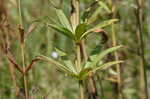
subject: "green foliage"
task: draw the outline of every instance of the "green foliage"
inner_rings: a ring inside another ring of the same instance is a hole
[[[83,21],[85,21],[89,24],[90,24],[96,21],[99,14],[101,14],[105,12],[106,10],[107,13],[111,13],[111,11],[106,4],[102,1],[96,1],[92,4],[91,5],[89,8],[87,8],[85,12],[84,11],[82,16],[83,17],[81,17]],[[97,6],[96,8],[94,7]]]
[[[149,0],[143,2],[143,7],[139,7],[134,0],[119,0],[121,1],[113,0],[80,0],[80,23],[73,29],[69,18],[71,9],[70,0],[35,0],[21,0],[21,5],[22,17],[25,34],[25,63],[27,66],[31,65],[33,59],[38,53],[43,54],[36,58],[39,58],[43,60],[36,63],[32,68],[26,75],[28,80],[28,88],[31,98],[39,99],[43,98],[52,99],[79,99],[77,94],[79,91],[77,82],[80,80],[85,80],[91,88],[91,80],[87,77],[91,76],[95,80],[98,94],[97,99],[109,99],[113,98],[116,99],[116,87],[118,74],[114,66],[121,63],[122,72],[121,73],[123,77],[123,94],[126,99],[138,99],[141,93],[139,89],[140,80],[139,66],[141,65],[140,60],[141,50],[139,37],[138,16],[138,9],[142,13],[144,13],[142,22],[142,37],[144,41],[144,53],[146,65],[147,77],[148,81],[150,72],[148,60],[150,56],[149,52],[150,48],[149,44],[150,22],[150,16],[149,12],[150,6],[147,6],[150,2]],[[13,76],[16,77],[17,84],[20,89],[20,95],[24,95],[23,76],[13,66],[6,58],[5,52],[2,49],[6,47],[11,52],[15,62],[22,65],[20,50],[19,39],[19,34],[18,30],[19,20],[17,0],[0,0],[0,99],[17,99],[15,92],[15,88]],[[76,43],[81,43],[81,40],[84,40],[88,59],[85,61],[81,51],[81,70],[77,71]],[[118,45],[124,45],[127,47],[117,46],[112,47],[112,24],[113,24]],[[120,48],[124,49],[117,51],[120,61],[114,61],[114,52]],[[106,43],[100,43],[103,39],[102,31],[104,32],[108,38]],[[54,51],[59,56],[54,59],[50,57]],[[14,70],[14,76],[11,71],[11,66]],[[123,64],[121,60],[126,60]],[[4,47],[3,43],[7,44]],[[111,1],[113,1],[111,5]],[[86,93],[88,99],[88,95]],[[149,81],[148,86],[149,88]]]
[[[72,28],[69,21],[61,9],[56,9],[57,18],[58,16],[60,23],[61,21],[62,26],[70,30],[71,32],[72,30]]]
[[[103,28],[108,26],[117,21],[119,20],[115,19],[111,19],[109,20],[108,20],[98,24],[92,28],[88,29],[82,36],[82,38],[90,33],[94,32],[95,31]]]
[[[75,41],[76,42],[80,42],[80,40],[81,40],[90,33],[94,32],[95,31],[103,28],[108,26],[117,21],[119,20],[117,19],[113,19],[107,20],[98,24],[97,25],[93,27],[88,29],[89,25],[86,23],[79,24],[76,28],[75,31],[71,32],[72,31],[71,26],[69,23],[69,20],[66,18],[64,13],[59,9],[57,12],[56,10],[57,14],[57,15],[61,15],[63,16],[57,16],[59,17],[59,21],[61,21],[62,26],[60,26],[52,24],[48,24],[48,26],[49,26],[60,33]]]
[[[83,23],[84,24],[79,24],[76,28],[75,32],[75,36],[77,41],[81,39],[82,35],[86,32],[87,28],[87,24]]]
[[[49,26],[55,30],[59,33],[60,33],[66,36],[71,39],[75,39],[75,37],[73,33],[68,29],[64,27],[59,26],[51,24],[48,24],[48,26]]]
[[[41,60],[47,61],[53,64],[54,64],[61,70],[66,74],[70,76],[74,77],[79,80],[83,80],[83,78],[86,79],[86,76],[87,78],[90,72],[94,72],[94,73],[98,70],[102,70],[119,63],[124,62],[122,61],[116,61],[100,64],[102,65],[98,65],[97,66],[98,62],[102,61],[103,58],[108,54],[122,47],[123,46],[115,46],[117,47],[113,47],[106,50],[100,53],[95,56],[97,58],[93,60],[92,60],[89,62],[85,63],[85,66],[81,66],[84,67],[79,71],[76,70],[78,69],[74,67],[76,67],[75,64],[72,63],[71,60],[62,60],[62,63],[60,63],[57,61],[49,57],[47,57],[42,55],[38,56],[43,59]],[[64,63],[65,65],[62,64]]]
[[[97,58],[95,59],[94,60],[91,65],[94,66],[96,66],[97,63],[108,54],[111,53],[116,50],[122,47],[123,46],[118,46],[114,47],[107,49],[99,54],[98,53],[95,57]]]

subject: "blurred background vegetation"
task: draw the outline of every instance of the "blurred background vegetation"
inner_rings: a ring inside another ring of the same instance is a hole
[[[145,63],[147,82],[147,88],[150,92],[150,53],[150,5],[150,0],[143,0],[144,6],[142,9],[143,18],[142,19],[142,37],[144,42],[144,46],[140,46],[140,36],[138,32],[139,28],[139,24],[137,16],[139,9],[137,3],[138,0],[112,0],[112,2],[115,7],[115,17],[120,20],[115,26],[116,37],[118,45],[126,45],[125,49],[118,51],[119,58],[126,61],[121,65],[123,80],[123,94],[125,99],[145,99],[140,97],[140,81],[141,49],[145,48],[144,49]],[[36,55],[41,54],[45,55],[50,56],[55,52],[55,47],[61,49],[69,54],[70,58],[74,55],[72,53],[74,50],[72,46],[73,44],[71,40],[62,35],[57,33],[46,25],[46,23],[57,23],[58,18],[56,16],[53,6],[61,7],[61,8],[69,19],[71,9],[70,2],[72,0],[21,0],[21,5],[23,25],[26,32],[30,31],[29,29],[33,28],[31,33],[28,36],[25,43],[25,63],[29,64]],[[61,73],[58,69],[53,67],[50,65],[40,61],[35,64],[32,69],[28,74],[28,82],[30,95],[34,97],[33,99],[47,99],[78,99],[78,85],[75,80],[70,79]],[[18,28],[19,20],[18,7],[17,0],[0,0],[0,45],[4,44],[3,39],[7,37],[9,48],[18,64],[21,64],[21,51],[19,43],[19,35]],[[0,53],[0,99],[16,99],[15,92],[15,88],[11,71],[15,71],[14,73],[17,85],[20,88],[20,92],[24,93],[23,89],[22,76],[12,65],[7,59],[6,55],[4,53],[3,48],[1,48]],[[111,79],[116,73],[113,68],[106,71],[102,72],[98,74],[101,79],[95,78],[97,82],[98,99],[116,99],[116,82]],[[102,50],[111,46],[112,46],[112,39],[111,26],[104,29],[107,31],[108,42],[102,43],[103,38],[101,38],[98,34],[96,35],[90,36],[86,42],[86,48],[89,54],[93,48],[94,49]],[[107,19],[110,19],[112,15],[104,9],[102,9],[96,18],[96,21],[100,22]],[[80,0],[80,4],[81,14],[95,1],[93,0]],[[109,4],[111,0],[101,0],[110,8]],[[107,58],[107,60],[111,60],[114,57],[111,53]]]

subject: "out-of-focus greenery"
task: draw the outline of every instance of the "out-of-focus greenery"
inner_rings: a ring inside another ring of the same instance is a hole
[[[32,33],[30,33],[25,43],[26,44],[25,53],[25,63],[29,64],[34,57],[40,54],[51,56],[54,51],[55,53],[55,47],[56,47],[61,49],[70,54],[70,58],[75,57],[71,54],[74,50],[72,41],[64,36],[55,32],[54,30],[48,27],[46,23],[52,23],[59,24],[53,7],[51,3],[47,0],[21,0],[21,4],[23,20],[23,24],[26,32],[30,26],[34,24],[36,27]],[[126,99],[139,99],[139,67],[140,63],[139,61],[139,57],[135,52],[139,52],[139,45],[137,39],[137,22],[135,14],[135,10],[137,7],[135,0],[114,0],[114,4],[116,5],[117,13],[117,17],[119,21],[116,26],[117,39],[117,43],[128,47],[124,50],[120,51],[119,57],[126,61],[123,65],[123,77],[124,81],[123,92]],[[40,99],[48,94],[47,99],[78,99],[78,85],[75,80],[70,79],[61,73],[58,69],[53,67],[50,65],[43,62],[39,62],[34,65],[32,69],[28,74],[28,79],[29,89],[30,95],[35,97],[35,99]],[[0,0],[0,1],[4,1],[3,4],[7,13],[8,23],[13,31],[8,33],[10,36],[9,40],[10,42],[10,49],[14,56],[16,61],[21,64],[21,50],[19,44],[19,34],[18,30],[19,18],[17,4],[17,0]],[[9,67],[9,63],[3,52],[0,49],[0,99],[16,99],[15,95],[15,91],[10,74]],[[150,62],[149,64],[150,56],[150,39],[150,5],[149,7],[150,2],[149,0],[145,0],[144,5],[145,5],[144,12],[144,17],[145,17],[143,25],[144,25],[143,35],[145,46],[145,54],[147,75],[149,91],[150,93]],[[106,48],[111,46],[112,42],[111,35],[111,26],[104,29],[107,31],[108,39],[107,43],[103,44],[101,42],[101,38],[98,34],[88,37],[87,38],[86,47],[89,54],[92,49],[102,50]],[[102,84],[104,96],[101,95],[100,85],[98,85],[98,93],[99,97],[104,97],[101,99],[112,99],[114,96],[115,84],[111,81],[104,79],[111,74],[111,68],[110,71],[108,70],[99,74],[100,78],[102,75]],[[53,1],[55,6],[61,7],[69,19],[71,9],[70,4],[70,0],[62,0],[63,3],[59,4],[60,0],[50,0]],[[86,9],[94,0],[80,0],[81,12],[81,16]],[[98,16],[97,23],[102,21],[110,18],[107,12],[103,9]],[[17,83],[20,88],[23,88],[22,79],[19,73],[20,72],[16,72]],[[107,5],[109,0],[103,0]],[[108,60],[112,58],[112,55],[108,56]],[[99,80],[96,78],[97,82]]]

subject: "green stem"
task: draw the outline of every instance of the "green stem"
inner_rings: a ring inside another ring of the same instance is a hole
[[[71,0],[71,5],[72,9],[71,13],[71,17],[70,20],[71,18],[71,23],[73,27],[74,31],[77,25],[78,25],[80,20],[79,19],[79,13],[80,15],[79,11],[80,7],[79,6],[79,0]],[[80,43],[82,42],[80,42],[76,44],[76,53],[77,59],[77,63],[76,67],[78,72],[80,72],[81,68],[81,52],[80,48],[81,50],[80,46],[81,48]]]
[[[81,40],[81,48],[83,57],[85,62],[87,62],[88,58],[88,56],[86,50],[85,41],[83,40]]]
[[[77,49],[76,47],[77,59],[77,67],[76,67],[78,72],[80,72],[81,68],[81,59],[80,46],[79,44],[76,45]]]
[[[121,66],[122,65],[118,64],[117,63],[116,68],[118,75],[117,76],[117,80],[118,84],[117,82],[118,90],[118,99],[123,99],[122,86],[122,79],[121,70]],[[116,34],[114,24],[112,24],[112,40],[113,44],[111,45],[116,46],[117,44],[117,43],[116,40],[117,42],[116,38]],[[115,61],[119,61],[118,53],[116,51],[114,52],[115,60]]]
[[[25,46],[24,41],[24,37],[20,37],[22,38],[21,40],[21,44],[20,42],[21,46],[21,53],[22,61],[23,71],[25,74],[25,65],[24,52],[24,48]],[[19,23],[21,27],[20,27],[22,30],[23,26],[22,18],[21,7],[21,0],[18,0],[18,4],[19,18]],[[25,95],[25,99],[28,99],[28,93],[27,82],[26,75],[23,75],[24,85]],[[23,38],[23,42],[22,41]],[[20,33],[20,35],[21,35],[21,34]]]
[[[80,9],[79,4],[79,0],[74,0],[75,4],[76,13],[75,16],[76,21],[75,19],[76,25],[77,26],[79,24],[80,20],[79,15],[80,17]]]
[[[141,96],[140,94],[141,99],[147,99],[149,98],[148,91],[147,81],[146,68],[145,69],[146,63],[145,58],[144,47],[143,32],[143,20],[144,16],[143,12],[144,8],[144,0],[136,0],[138,8],[137,10],[136,17],[137,19],[138,33],[139,36],[138,39],[140,46],[140,63],[141,61],[140,70],[140,88]]]
[[[79,0],[71,0],[71,5],[72,9],[71,14],[71,18],[70,16],[72,27],[73,25],[73,29],[74,31],[76,27],[80,22],[80,5]],[[77,62],[76,67],[78,72],[80,72],[81,68],[82,70],[81,63],[81,42],[80,42],[76,44],[76,50]],[[83,82],[81,82],[83,81],[79,82],[80,92],[80,99],[84,99],[84,91]]]
[[[25,74],[25,66],[24,53],[24,44],[21,44],[21,51],[22,59],[23,71]],[[28,99],[28,93],[27,82],[26,75],[23,75],[24,84],[25,94],[26,99]]]
[[[83,81],[81,81],[80,83],[79,81],[80,93],[80,99],[84,99],[84,90]]]
[[[123,91],[122,86],[123,86],[122,79],[121,69],[121,65],[119,63],[118,65],[117,63],[116,68],[118,75],[117,76],[117,80],[118,84],[117,82],[118,94],[118,99],[123,99],[123,94],[122,89]],[[113,23],[112,26],[112,45],[115,46],[117,45],[117,41],[115,27]],[[119,57],[117,52],[115,50],[114,54],[115,58],[115,61],[119,61]],[[113,13],[113,17],[114,19],[116,15],[115,14],[115,6],[112,5],[114,9]]]
[[[75,30],[76,26],[78,25],[80,21],[80,16],[79,18],[80,14],[80,5],[79,0],[71,0],[71,5],[72,9],[71,14],[71,19],[70,17],[72,25],[74,30]]]
[[[22,27],[23,24],[22,19],[21,6],[21,2],[22,1],[18,0],[18,5],[19,17],[19,23]]]

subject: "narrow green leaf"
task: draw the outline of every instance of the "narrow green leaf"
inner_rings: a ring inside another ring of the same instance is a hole
[[[90,24],[96,21],[97,17],[101,12],[102,11],[102,7],[98,7],[94,12],[95,13],[91,14],[92,15],[88,18],[87,23]]]
[[[87,9],[84,10],[82,15],[81,18],[83,21],[83,22],[90,18],[95,12],[95,8],[96,10],[97,8],[98,1],[95,1],[91,4],[90,5]]]
[[[101,1],[97,1],[97,2],[99,6],[95,9],[93,11],[92,7],[88,8],[87,11],[86,10],[82,17],[82,18],[84,22],[86,18],[87,19],[87,23],[90,24],[96,21],[98,17],[96,17],[106,11],[108,13],[112,12],[111,11],[105,3]],[[93,6],[93,9],[95,6],[97,5]],[[105,11],[104,12],[104,10],[105,10]],[[90,16],[89,17],[89,15],[90,15]]]
[[[93,61],[96,59],[97,59],[97,53],[96,55],[92,55],[90,56],[90,60]]]
[[[82,36],[82,38],[90,33],[95,31],[99,29],[101,29],[112,24],[113,23],[118,21],[118,19],[109,19],[111,20],[104,21],[98,24],[92,28],[86,31]]]
[[[101,7],[105,9],[109,14],[111,11],[105,3],[101,1],[98,2]]]
[[[122,63],[124,61],[112,61],[114,62],[109,62],[99,66],[92,71],[96,72],[98,70],[103,70],[108,68],[116,64]]]
[[[109,19],[111,20],[104,21],[95,26],[94,27],[94,28],[88,30],[87,32],[91,32],[96,30],[99,29],[100,29],[112,24],[113,23],[118,21],[118,19]]]
[[[95,3],[94,1],[92,5],[91,3],[91,6],[87,9],[86,9],[81,18],[82,18],[84,22],[87,18],[88,20],[87,19],[88,22],[86,23],[90,23],[89,24],[94,22],[95,21],[96,21],[98,15],[102,14],[103,12],[106,13],[104,12],[110,13],[111,11],[105,3],[101,1],[95,1]]]
[[[63,51],[57,48],[55,48],[55,49],[59,56],[66,56],[67,54]]]
[[[40,55],[39,57],[46,61],[56,65],[58,68],[62,70],[66,73],[72,73],[72,72],[67,66],[63,65],[62,64],[58,62],[53,59],[43,55]]]
[[[69,60],[64,60],[65,65],[71,70],[72,70],[73,73],[77,74],[76,69],[73,67],[75,67],[71,61]]]
[[[77,40],[81,40],[80,39],[83,33],[85,33],[86,29],[87,29],[87,25],[84,23],[80,24],[76,27],[75,33],[75,37],[76,35]]]
[[[58,32],[66,36],[71,39],[74,39],[74,36],[72,32],[66,28],[55,25],[51,24],[48,24],[48,26],[49,26]]]
[[[63,26],[71,31],[72,31],[71,25],[68,19],[65,15],[63,11],[60,9],[56,9],[56,13],[59,19],[59,20]]]
[[[91,51],[91,55],[95,55],[99,54],[102,50],[102,45],[96,45],[96,47]]]
[[[108,54],[122,47],[123,46],[116,46],[105,50],[99,54],[97,55],[97,59],[96,59],[92,62],[92,66],[96,66],[97,63]]]
[[[109,69],[109,73],[113,75],[117,75],[117,71],[116,71],[113,69]]]
[[[89,61],[88,60],[84,66],[84,69],[90,68],[91,66],[91,62]]]

